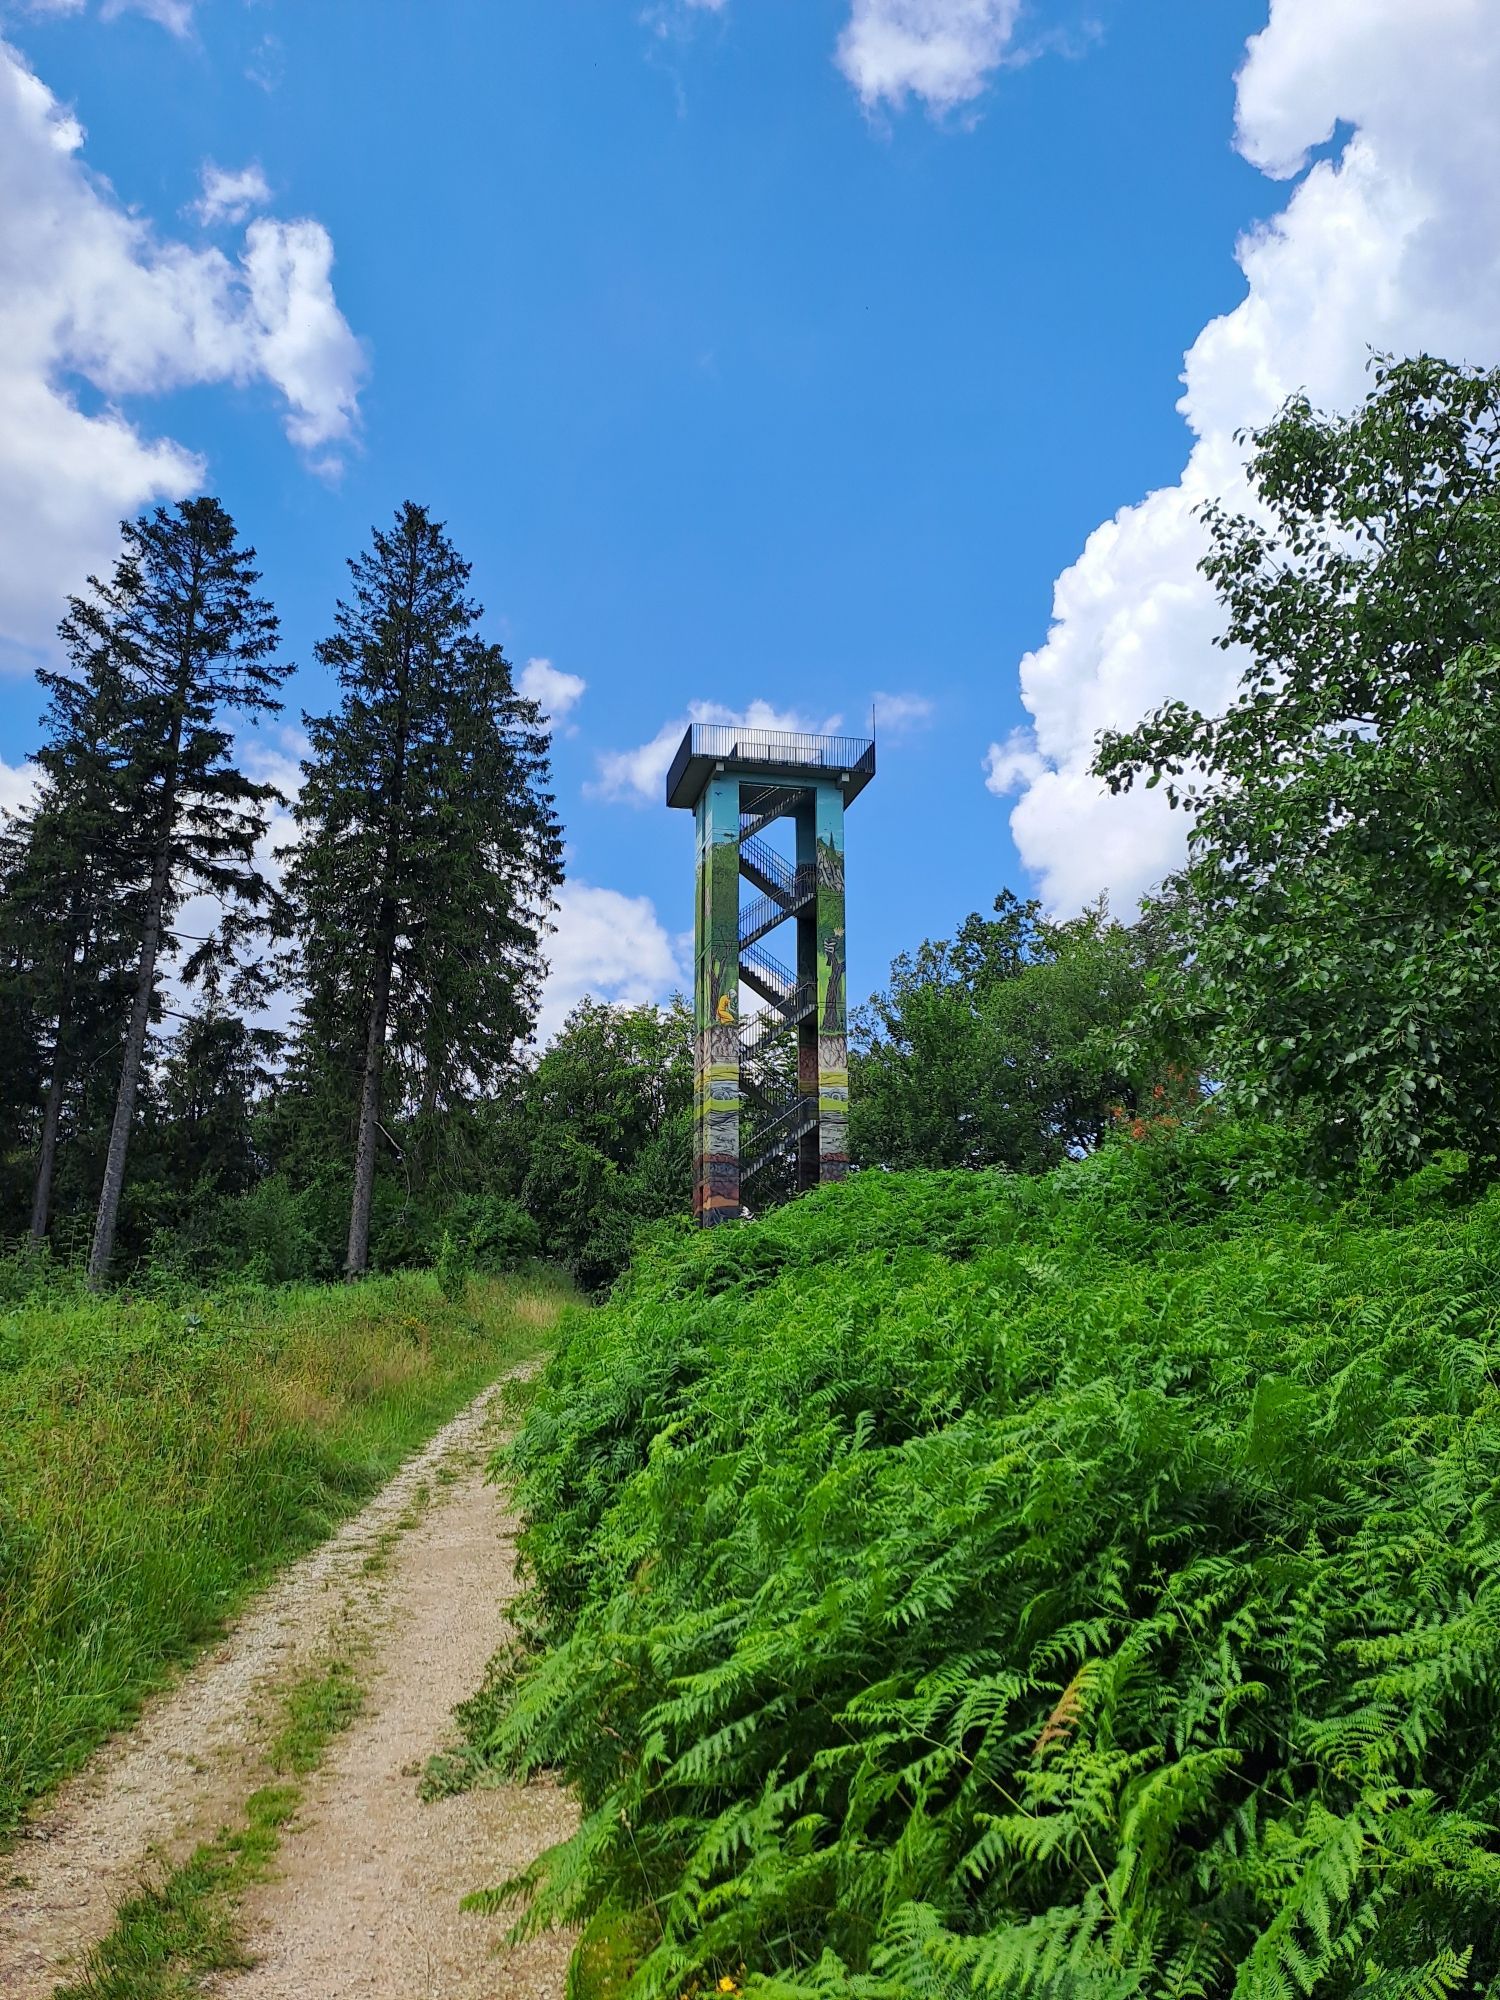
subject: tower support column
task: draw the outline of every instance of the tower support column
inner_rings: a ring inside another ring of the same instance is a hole
[[[695,1128],[694,1215],[702,1225],[737,1218],[741,1209],[740,1170],[741,1093],[739,1023],[739,865],[740,785],[738,777],[716,773],[706,785],[697,805],[697,897],[695,927]]]
[[[848,1175],[848,1075],[844,827],[844,798],[840,786],[824,782],[815,787],[816,901],[817,1008],[818,1178],[824,1182],[840,1180]]]
[[[805,1100],[820,1099],[820,1009],[816,1004],[797,1025],[797,1081],[799,1095]],[[811,904],[796,920],[798,985],[818,992],[821,985],[819,972],[822,956],[819,940],[818,899],[815,894]],[[805,869],[816,879],[818,814],[814,795],[810,792],[795,814],[796,862],[800,878]],[[820,1182],[820,1125],[816,1125],[799,1136],[797,1151],[797,1189],[800,1194]]]

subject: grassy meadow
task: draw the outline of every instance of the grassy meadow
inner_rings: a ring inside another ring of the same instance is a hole
[[[446,1299],[431,1274],[378,1277],[354,1287],[243,1287],[220,1294],[94,1297],[66,1282],[39,1282],[0,1306],[0,1837],[15,1828],[27,1804],[68,1772],[273,1569],[328,1534],[477,1391],[545,1344],[562,1294],[559,1281],[471,1279],[461,1301]]]

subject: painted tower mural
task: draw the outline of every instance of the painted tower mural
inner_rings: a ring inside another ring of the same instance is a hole
[[[695,1216],[704,1225],[724,1221],[847,1172],[848,1093],[844,809],[875,774],[874,742],[698,724],[687,731],[667,778],[667,804],[695,811],[697,832],[695,928]],[[785,926],[793,927],[796,947],[789,963],[764,941]],[[789,823],[791,841],[772,831]]]
[[[739,892],[739,781],[715,776],[703,790],[697,809],[697,893],[695,935],[695,1215],[705,1223],[740,1214],[740,1159]]]

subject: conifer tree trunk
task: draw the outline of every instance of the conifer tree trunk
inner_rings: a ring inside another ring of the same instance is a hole
[[[194,666],[198,561],[195,550],[192,587],[180,653],[171,732],[164,764],[164,785],[136,981],[87,1274],[91,1289],[103,1287],[112,1258],[129,1144],[148,1030],[166,903],[171,881],[171,856],[177,816],[177,797],[185,707]]]
[[[40,1251],[47,1236],[61,1116],[67,1081],[66,1061],[61,1022],[60,1023],[45,1106],[29,1229],[29,1242],[34,1251]]]
[[[106,1279],[112,1256],[130,1137],[148,1029],[170,872],[170,856],[175,813],[175,783],[170,776],[161,816],[161,831],[154,863],[131,1014],[124,1047],[121,1072],[87,1274],[90,1288],[99,1289]],[[180,705],[168,769],[175,771],[181,731]]]
[[[189,981],[232,964],[244,938],[267,925],[274,892],[255,862],[274,788],[251,780],[233,763],[232,717],[275,713],[289,665],[272,665],[279,630],[271,603],[255,594],[254,550],[239,546],[233,522],[216,499],[204,495],[122,524],[122,551],[111,576],[73,597],[59,631],[73,662],[70,673],[41,673],[51,693],[50,740],[38,757],[48,780],[33,820],[30,896],[40,907],[53,883],[73,902],[68,948],[55,984],[57,1031],[33,1204],[33,1237],[45,1233],[64,1107],[82,1056],[100,1030],[116,1032],[115,999],[123,980],[129,1001],[105,1165],[88,1265],[89,1284],[102,1286],[110,1268],[162,954],[173,946],[171,923],[178,895],[202,888],[225,906],[225,921],[193,954],[184,972]],[[57,949],[56,919],[46,929]]]
[[[562,868],[561,842],[548,783],[548,739],[535,706],[518,697],[504,652],[479,636],[483,609],[467,596],[469,567],[427,510],[407,501],[389,532],[375,530],[369,551],[349,563],[353,589],[336,605],[332,635],[317,647],[317,659],[337,680],[341,698],[334,714],[304,717],[309,746],[295,816],[301,836],[283,885],[303,940],[304,998],[295,1064],[314,1116],[341,1123],[353,1164],[344,1275],[356,1281],[370,1265],[374,1191],[399,1159],[409,1200],[452,1161],[449,1112],[490,1092],[527,1036],[541,972],[541,933]]]
[[[396,916],[394,902],[388,896],[382,904],[377,936],[375,971],[362,1077],[350,1224],[345,1265],[346,1278],[362,1276],[368,1268],[370,1220],[381,1101],[381,1088],[394,953]]]
[[[61,1117],[68,1076],[68,1037],[72,1014],[75,977],[76,937],[69,937],[61,975],[53,1054],[40,1141],[28,1238],[33,1251],[40,1251],[47,1237]]]
[[[376,926],[372,989],[362,1078],[349,1232],[344,1274],[349,1280],[366,1274],[369,1261],[369,1234],[381,1101],[381,1091],[398,918],[396,902],[391,890],[399,860],[411,718],[412,621],[416,590],[415,552],[411,552],[397,684],[397,714],[391,779],[385,800],[386,838],[383,860],[383,893]]]

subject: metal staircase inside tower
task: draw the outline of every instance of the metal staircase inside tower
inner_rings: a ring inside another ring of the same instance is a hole
[[[746,788],[742,797],[739,867],[742,878],[758,893],[739,911],[740,979],[766,1003],[740,1029],[741,1099],[749,1115],[741,1153],[741,1179],[747,1184],[768,1182],[777,1163],[784,1165],[802,1138],[818,1124],[818,1098],[801,1092],[797,1079],[796,1027],[814,1011],[817,1001],[817,978],[799,981],[796,973],[759,942],[781,924],[809,907],[816,897],[816,867],[794,865],[759,837],[769,824],[794,810],[804,794],[782,786]]]

